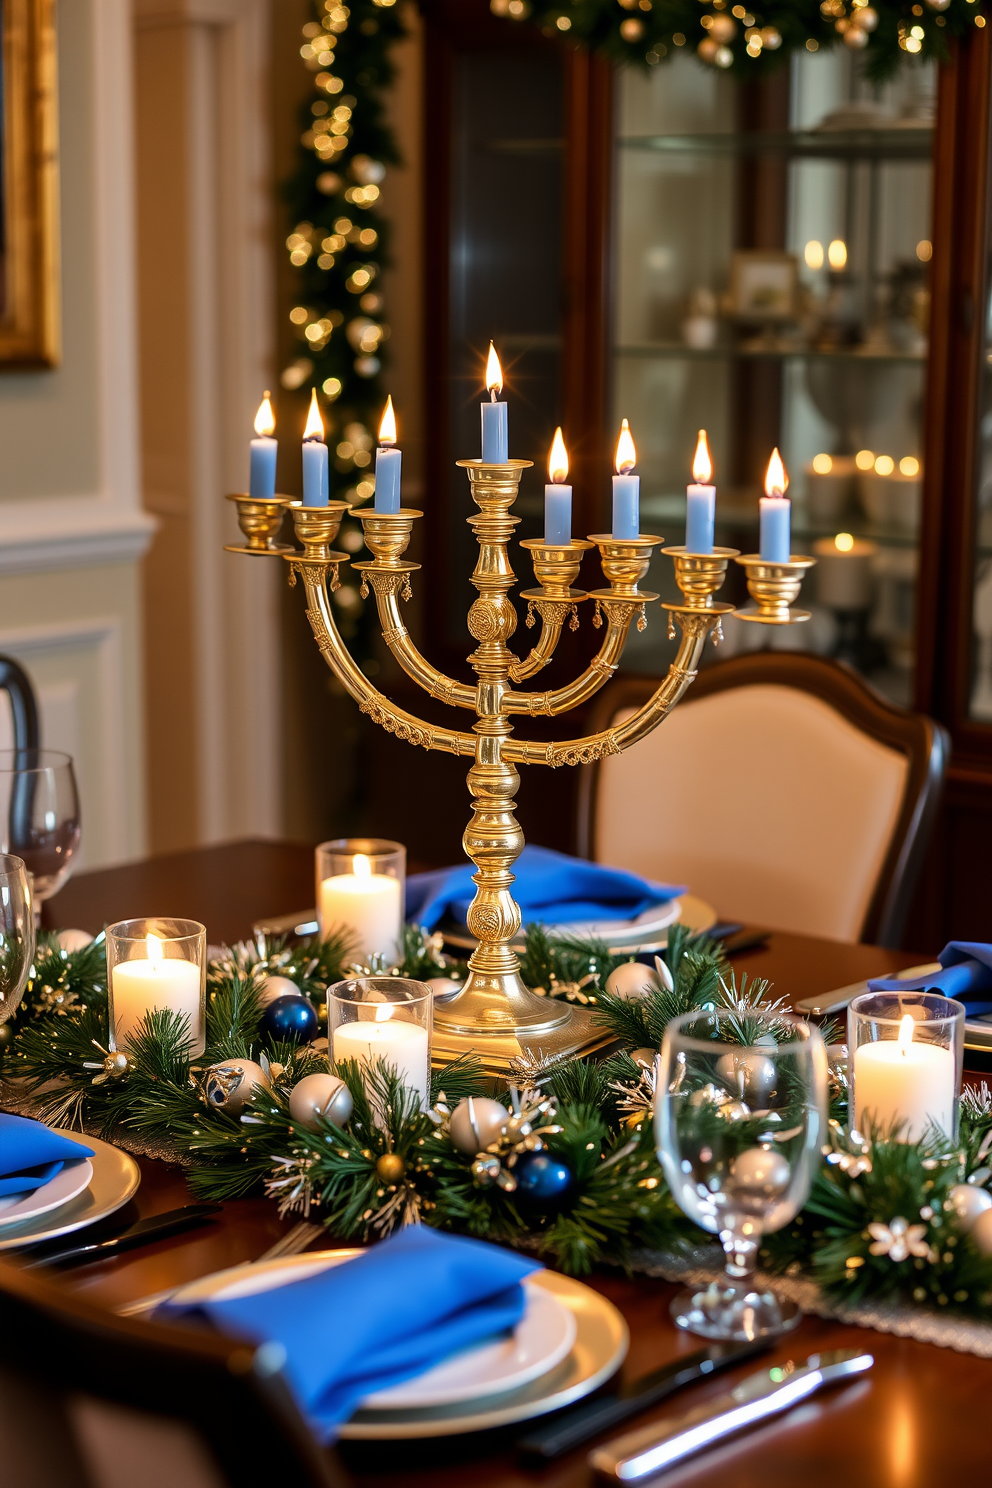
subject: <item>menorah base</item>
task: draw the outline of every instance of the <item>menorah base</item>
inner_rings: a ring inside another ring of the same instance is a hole
[[[476,1029],[470,1032],[444,1026],[436,1017],[433,1031],[432,1062],[435,1068],[442,1068],[463,1057],[469,1057],[478,1063],[487,1077],[501,1079],[521,1077],[528,1065],[540,1063],[558,1063],[594,1052],[614,1042],[614,1036],[595,1021],[591,1010],[551,1000],[549,1011],[565,1010],[568,1016],[560,1022],[543,1028],[511,1029],[499,1032]]]

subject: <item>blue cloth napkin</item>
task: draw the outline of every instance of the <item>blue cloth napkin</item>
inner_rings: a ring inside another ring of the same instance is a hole
[[[40,1122],[11,1114],[0,1113],[0,1196],[33,1192],[59,1174],[65,1162],[84,1159],[93,1155],[93,1150],[54,1131]]]
[[[190,1315],[205,1319],[223,1333],[282,1346],[286,1353],[285,1374],[300,1404],[320,1438],[329,1440],[363,1397],[422,1373],[451,1354],[515,1326],[524,1311],[525,1300],[520,1281],[539,1265],[486,1242],[442,1234],[417,1224],[407,1228],[353,1260],[301,1280],[238,1299],[207,1301],[187,1307],[168,1302],[157,1310],[156,1317]]]
[[[969,1018],[992,1012],[992,944],[951,942],[940,952],[941,971],[910,979],[881,978],[869,980],[868,985],[871,990],[932,990],[963,1003]]]
[[[526,845],[514,866],[515,882],[510,889],[521,909],[523,924],[538,922],[561,924],[610,919],[632,919],[644,911],[667,902],[685,892],[684,887],[653,883],[632,873],[572,857],[542,847]],[[448,916],[464,924],[475,892],[473,864],[467,864],[412,876],[406,880],[406,920],[431,930]]]

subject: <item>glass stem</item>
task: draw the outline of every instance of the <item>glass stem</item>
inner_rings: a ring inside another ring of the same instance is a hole
[[[729,1215],[720,1235],[725,1254],[725,1273],[736,1280],[752,1276],[756,1268],[759,1243],[759,1232],[753,1221],[742,1215]]]

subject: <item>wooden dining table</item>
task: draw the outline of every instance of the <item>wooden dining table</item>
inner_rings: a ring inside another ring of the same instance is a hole
[[[992,1360],[812,1317],[760,1359],[761,1367],[840,1347],[871,1351],[876,1362],[871,1372],[798,1406],[785,1416],[697,1458],[663,1478],[677,1488],[936,1488],[945,1484],[981,1483],[992,1469]],[[193,918],[206,924],[211,943],[246,937],[256,919],[294,913],[313,905],[313,850],[303,845],[252,840],[204,848],[77,876],[44,908],[47,926],[95,931],[117,919],[153,914]],[[345,1444],[343,1459],[356,1484],[382,1488],[578,1488],[592,1482],[585,1447],[547,1467],[527,1467],[517,1455],[518,1428],[424,1442]],[[110,1308],[261,1255],[291,1226],[260,1196],[228,1202],[210,1225],[65,1274],[60,1283]],[[777,995],[798,999],[926,960],[928,947],[906,952],[773,932],[765,946],[740,954],[737,970],[772,980]],[[700,1341],[675,1329],[668,1311],[675,1287],[647,1276],[601,1269],[586,1280],[622,1312],[630,1329],[630,1348],[622,1373],[629,1380],[700,1348]],[[190,1199],[183,1168],[142,1156],[140,1188],[127,1210],[115,1215],[114,1226],[177,1207]],[[635,1420],[638,1425],[703,1403],[758,1367],[753,1361],[715,1380],[693,1386]]]

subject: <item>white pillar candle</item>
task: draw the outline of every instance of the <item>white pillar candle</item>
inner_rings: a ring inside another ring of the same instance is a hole
[[[900,1140],[918,1142],[930,1120],[949,1136],[954,1130],[955,1056],[951,1049],[933,1043],[913,1041],[914,1019],[908,1014],[902,1018],[898,1039],[863,1043],[854,1052],[855,1125],[861,1131],[864,1117],[869,1116],[875,1128],[888,1126],[895,1122],[903,1123]]]
[[[189,1025],[192,1052],[202,1052],[204,1044],[201,1022],[201,967],[187,959],[163,956],[162,940],[150,933],[146,938],[147,957],[131,959],[113,966],[114,1035],[117,1048],[126,1047],[137,1027],[149,1012],[162,1010],[185,1016]]]
[[[319,912],[322,936],[326,937],[336,929],[349,931],[355,955],[363,961],[376,954],[394,957],[399,950],[402,922],[401,886],[399,880],[390,876],[372,873],[369,857],[357,853],[353,860],[353,873],[332,876],[321,883]]]
[[[396,1007],[389,1003],[368,1005],[370,1019],[339,1024],[333,1031],[333,1057],[335,1065],[350,1058],[368,1066],[376,1057],[395,1067],[402,1084],[417,1092],[422,1110],[428,1107],[430,1066],[428,1029],[420,1024],[402,1021],[393,1016]]]

